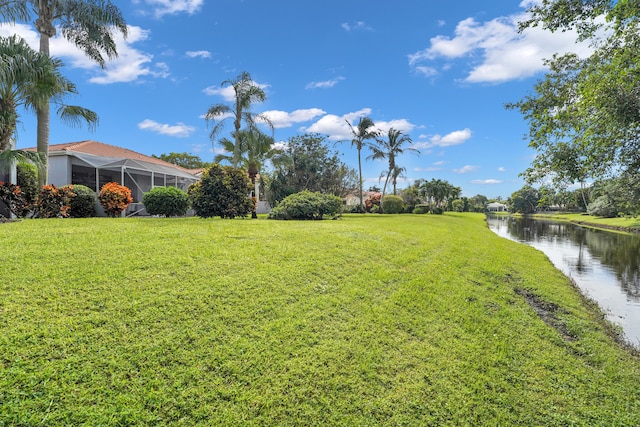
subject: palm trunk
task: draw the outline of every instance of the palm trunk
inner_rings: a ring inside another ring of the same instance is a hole
[[[364,212],[363,191],[362,166],[361,168],[361,147],[358,147],[358,157],[359,179],[359,193],[360,209],[360,213]]]
[[[50,121],[50,105],[47,100],[46,106],[38,107],[36,113],[37,111],[37,152],[42,154],[43,160],[43,164],[38,169],[38,181],[40,188],[48,183],[48,157]],[[49,46],[49,35],[44,32],[40,32],[40,52],[50,57]]]
[[[380,200],[380,213],[384,213],[383,210],[383,202],[386,192],[386,188],[388,184],[389,178],[389,174],[387,174],[383,188],[382,196]]]

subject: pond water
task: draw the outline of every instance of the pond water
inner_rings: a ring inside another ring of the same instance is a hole
[[[516,218],[507,216],[489,215],[486,219],[490,229],[500,236],[529,245],[545,253],[557,268],[573,279],[586,296],[596,301],[607,315],[609,320],[621,326],[628,341],[640,348],[640,236],[623,234],[587,228],[568,223],[529,218]]]

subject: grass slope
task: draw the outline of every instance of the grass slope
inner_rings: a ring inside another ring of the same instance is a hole
[[[256,425],[413,426],[442,425],[592,425],[627,426],[640,424],[640,361],[606,336],[601,315],[588,306],[566,278],[536,250],[497,237],[485,226],[482,214],[449,214],[445,215],[347,216],[341,221],[285,222],[261,220],[129,219],[30,220],[0,225],[2,255],[0,292],[0,426],[71,425]]]

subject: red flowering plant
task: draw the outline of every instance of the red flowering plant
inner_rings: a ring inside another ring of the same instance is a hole
[[[365,207],[365,211],[368,212],[372,212],[372,208],[375,211],[374,206],[380,207],[381,201],[381,194],[373,194],[364,201]]]
[[[0,181],[0,202],[5,206],[9,213],[11,213],[20,218],[24,217],[29,212],[29,205],[24,194],[18,185],[7,183]],[[2,217],[1,213],[0,217]]]
[[[116,182],[109,182],[102,186],[98,198],[101,205],[109,216],[115,217],[121,214],[133,201],[130,189],[125,186],[121,185]]]
[[[67,217],[69,213],[71,198],[75,197],[75,193],[73,191],[73,186],[59,187],[50,184],[42,187],[35,204],[34,213],[34,218],[56,218]]]

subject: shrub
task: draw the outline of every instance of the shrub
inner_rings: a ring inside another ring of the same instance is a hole
[[[17,177],[17,184],[20,188],[24,196],[26,201],[30,204],[35,202],[39,192],[39,187],[37,177],[37,170],[35,166],[29,163],[19,162],[16,167]]]
[[[413,211],[414,214],[425,214],[429,212],[430,210],[430,206],[427,204],[419,204],[417,205],[416,205]]]
[[[110,182],[103,185],[98,196],[99,201],[108,216],[115,217],[121,214],[133,201],[130,189],[125,186],[121,185],[116,182]]]
[[[390,214],[398,214],[403,212],[404,208],[404,202],[401,196],[394,195],[385,195],[382,201],[382,209],[383,213]]]
[[[24,194],[18,185],[2,182],[0,182],[0,201],[7,209],[11,213],[20,218],[24,217],[29,212],[29,205]]]
[[[269,219],[290,220],[322,220],[324,215],[329,215],[334,218],[338,216],[342,209],[342,199],[338,196],[309,191],[305,190],[288,196],[280,202],[271,211],[269,215]]]
[[[73,185],[67,187],[71,188],[75,196],[70,201],[69,216],[75,218],[87,218],[96,216],[97,195],[92,189],[83,185]]]
[[[431,214],[436,214],[440,215],[444,213],[444,209],[440,207],[432,207],[430,211]]]
[[[365,211],[368,212],[373,212],[373,207],[377,207],[379,208],[375,211],[378,213],[381,199],[381,194],[374,194],[369,197],[364,201],[365,207]]]
[[[151,215],[163,215],[167,217],[176,216],[184,216],[189,208],[189,198],[187,193],[175,187],[156,187],[143,195],[143,203],[147,212]]]
[[[223,218],[245,217],[254,209],[254,202],[249,195],[252,188],[251,182],[245,170],[236,168],[214,164],[203,172],[202,179],[188,188],[188,195],[196,215],[205,218],[219,216]]]
[[[69,214],[71,199],[76,196],[73,190],[73,186],[63,187],[57,187],[51,184],[43,186],[39,194],[35,205],[34,214],[34,218],[54,218],[67,217]]]
[[[614,202],[607,195],[599,197],[589,204],[587,210],[590,215],[594,216],[598,216],[608,218],[612,218],[618,216],[618,208]]]

